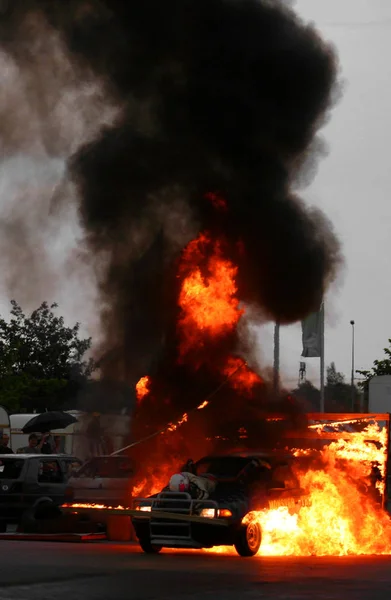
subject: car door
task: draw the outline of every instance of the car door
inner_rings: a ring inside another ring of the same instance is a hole
[[[79,459],[72,457],[68,457],[66,458],[61,458],[60,461],[64,472],[66,476],[67,480],[73,476],[75,472],[79,471],[81,468],[83,464]]]
[[[102,503],[103,494],[102,492],[103,486],[99,471],[98,459],[92,459],[85,464],[82,468],[71,476],[68,483],[72,488],[74,493],[74,502],[79,503]]]
[[[44,458],[43,456],[39,458],[37,480],[37,486],[40,496],[46,496],[52,499],[56,503],[61,503],[63,500],[66,482],[66,477],[64,473],[59,460],[51,458]]]
[[[130,460],[126,457],[108,457],[106,460],[106,469],[101,471],[102,488],[101,495],[103,503],[111,506],[129,504],[131,500],[130,494],[132,485],[132,478],[134,474],[134,469]]]

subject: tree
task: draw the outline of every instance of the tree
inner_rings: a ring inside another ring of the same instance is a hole
[[[337,371],[336,367],[334,362],[330,362],[332,363],[327,367],[326,372],[326,385],[332,387],[332,386],[343,385],[345,384],[345,377],[342,373]]]
[[[352,412],[352,396],[351,385],[345,383],[345,377],[343,373],[337,371],[335,364],[333,361],[326,369],[326,377],[324,393],[325,412]],[[306,381],[298,386],[298,388],[293,391],[293,395],[298,399],[306,412],[319,412],[320,408],[320,390],[313,385],[310,381]],[[354,395],[354,411],[359,411],[359,391],[355,386]]]
[[[381,360],[374,360],[373,367],[369,370],[357,370],[356,372],[361,375],[365,378],[359,383],[360,388],[364,391],[364,399],[366,407],[368,406],[369,383],[373,377],[387,375],[391,375],[391,347],[387,347],[389,348],[384,348],[385,358]],[[389,346],[391,346],[391,339],[388,339]]]
[[[43,303],[27,317],[16,301],[12,300],[11,319],[7,321],[0,317],[0,391],[1,403],[11,410],[38,410],[66,408],[81,386],[91,375],[95,367],[93,359],[83,360],[85,353],[91,348],[91,338],[79,339],[80,324],[76,323],[73,327],[66,327],[63,318],[55,315],[56,304]]]
[[[343,373],[337,371],[336,367],[334,362],[331,362],[326,371],[325,400],[325,408],[326,412],[358,412],[360,407],[359,399],[359,392],[355,385],[354,388],[354,394],[353,407],[352,404],[352,388],[350,384],[345,383],[345,377]]]
[[[319,389],[314,386],[310,381],[305,381],[302,383],[300,383],[298,387],[294,390],[293,390],[292,394],[299,402],[303,408],[304,412],[319,412],[320,408],[320,393]]]

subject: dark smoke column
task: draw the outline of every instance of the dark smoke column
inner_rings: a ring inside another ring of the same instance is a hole
[[[230,247],[242,249],[232,257],[239,265],[239,297],[283,324],[294,322],[318,307],[323,291],[333,279],[340,260],[339,245],[326,218],[316,210],[309,211],[293,191],[298,174],[313,167],[312,141],[329,108],[336,81],[336,61],[332,49],[280,2],[245,0],[110,0],[99,2],[79,2],[81,8],[65,19],[51,12],[50,21],[63,29],[76,60],[88,61],[96,72],[105,78],[124,107],[121,120],[73,157],[70,167],[80,193],[82,218],[92,253],[105,259],[101,287],[105,335],[103,372],[132,385],[172,350],[175,358],[177,306],[176,260],[183,246],[200,231],[208,230],[217,237],[224,237]],[[204,196],[208,191],[218,192],[227,201],[227,211],[220,211]]]

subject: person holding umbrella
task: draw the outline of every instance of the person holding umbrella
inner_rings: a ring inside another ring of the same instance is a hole
[[[50,431],[48,432],[44,432],[40,442],[41,452],[43,454],[55,454],[56,452],[56,446],[54,438]]]
[[[43,434],[39,445],[42,454],[55,454],[57,451],[57,445],[53,436],[50,430],[63,429],[77,421],[77,419],[71,414],[60,411],[49,411],[33,417],[22,429],[23,433],[35,433],[40,432]]]

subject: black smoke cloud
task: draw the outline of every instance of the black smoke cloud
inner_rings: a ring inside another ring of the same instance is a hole
[[[238,294],[242,302],[259,307],[262,313],[282,323],[293,323],[317,308],[325,289],[333,281],[340,261],[339,244],[326,217],[318,211],[308,209],[294,191],[298,177],[314,171],[314,136],[326,119],[337,85],[337,62],[333,49],[281,2],[262,0],[121,0],[73,2],[33,2],[44,11],[51,24],[62,32],[75,61],[88,66],[102,79],[123,110],[114,127],[104,129],[96,140],[81,148],[69,163],[69,170],[77,186],[81,202],[80,212],[90,249],[101,262],[102,321],[104,332],[101,367],[104,375],[134,385],[141,375],[155,374],[176,408],[185,408],[217,382],[208,370],[198,372],[196,386],[186,367],[176,367],[177,263],[182,247],[202,230],[224,239],[228,255],[239,265]],[[227,211],[217,210],[206,196],[207,192],[215,192],[227,200]],[[224,341],[224,355],[236,349],[236,335]]]
[[[336,60],[333,50],[281,3],[249,0],[165,1],[142,0],[129,2],[109,1],[101,4],[101,11],[91,12],[68,32],[69,45],[75,54],[89,60],[97,72],[108,79],[126,106],[118,127],[103,132],[100,139],[82,149],[71,165],[82,197],[82,215],[93,248],[109,253],[108,277],[102,285],[110,306],[107,321],[111,349],[116,349],[131,372],[135,353],[152,358],[157,339],[165,332],[167,312],[174,312],[175,302],[163,302],[169,278],[161,277],[163,256],[170,264],[172,242],[165,233],[171,211],[175,217],[177,194],[186,203],[188,213],[182,226],[183,239],[194,234],[189,221],[199,230],[208,230],[244,244],[245,252],[239,260],[239,297],[246,303],[260,305],[265,313],[283,323],[294,322],[318,307],[323,291],[333,279],[339,259],[339,245],[325,216],[307,209],[291,190],[299,171],[314,159],[308,152],[318,127],[323,123],[336,86]],[[156,247],[155,260],[147,259],[141,246],[138,256],[128,256],[137,224],[146,231],[145,247]],[[204,198],[207,191],[216,191],[227,200],[228,210],[223,215]],[[144,260],[149,260],[148,268],[141,267]]]

